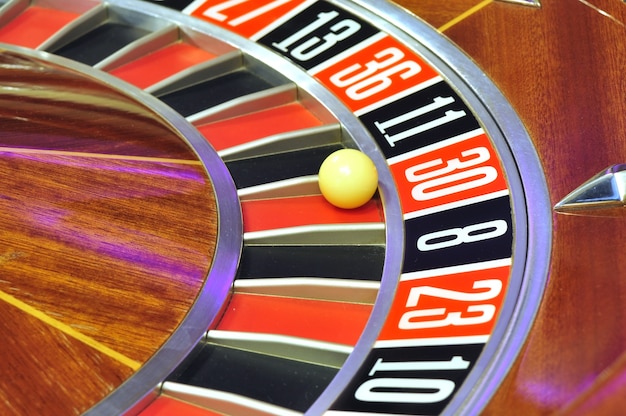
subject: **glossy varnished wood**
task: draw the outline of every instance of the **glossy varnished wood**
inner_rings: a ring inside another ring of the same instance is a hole
[[[435,3],[436,2],[426,2],[419,0],[400,0],[395,2],[410,12],[415,14],[436,28],[441,27],[480,4],[481,0],[459,0]]]
[[[516,110],[532,137],[545,170],[551,201],[555,203],[592,176],[608,166],[626,161],[625,78],[622,71],[626,68],[626,4],[617,0],[553,0],[542,2],[541,9],[493,1],[449,27],[443,33],[474,59],[500,88]],[[549,279],[537,318],[519,356],[508,375],[485,410],[485,414],[546,414],[560,411],[564,414],[622,414],[626,404],[623,385],[626,338],[623,323],[626,318],[626,252],[624,248],[626,221],[624,216],[589,211],[578,215],[553,214],[553,249]],[[440,1],[402,2],[436,27],[442,27],[460,15],[456,7],[448,4],[443,11]],[[448,2],[466,10],[482,2],[460,0]]]
[[[201,290],[210,267],[216,243],[217,213],[212,184],[196,155],[166,121],[155,116],[151,110],[107,86],[63,68],[20,55],[0,52],[0,179],[0,332],[5,335],[0,347],[2,378],[0,382],[0,414],[80,414],[98,402],[145,364],[180,325]]]

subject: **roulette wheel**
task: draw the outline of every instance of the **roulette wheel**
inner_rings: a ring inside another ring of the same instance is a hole
[[[192,414],[511,414],[618,414],[623,405],[624,345],[621,271],[623,122],[624,4],[616,0],[498,1],[408,2],[293,0],[111,1],[5,0],[0,9],[2,128],[3,276],[0,280],[5,339],[1,406],[3,414]],[[327,155],[342,147],[357,148],[372,159],[379,173],[378,194],[355,210],[335,209],[320,196],[316,171]]]

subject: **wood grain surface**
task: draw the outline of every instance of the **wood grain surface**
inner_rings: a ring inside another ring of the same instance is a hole
[[[170,125],[144,106],[105,85],[65,69],[21,55],[5,52],[0,53],[0,219],[0,332],[5,335],[0,350],[3,377],[0,381],[0,414],[81,414],[108,394],[142,366],[161,347],[186,316],[206,279],[216,245],[217,211],[211,183],[199,160]]]
[[[540,9],[496,1],[456,0],[444,2],[432,0],[398,2],[439,29],[471,57],[497,85],[515,108],[533,139],[546,174],[551,202],[555,203],[597,173],[609,166],[626,161],[626,76],[626,4],[618,0],[544,0]],[[620,213],[589,210],[575,215],[553,214],[553,247],[549,279],[538,315],[520,355],[484,413],[496,415],[534,415],[539,414],[614,415],[623,414],[626,404],[624,381],[626,377],[626,332],[624,326],[626,311],[626,249],[626,219]]]

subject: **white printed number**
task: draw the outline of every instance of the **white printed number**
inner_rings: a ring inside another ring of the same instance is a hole
[[[389,146],[394,147],[396,143],[403,140],[437,127],[450,123],[467,115],[464,110],[447,110],[443,116],[421,124],[415,125],[414,121],[419,117],[444,107],[455,102],[455,98],[451,97],[435,97],[431,103],[384,121],[375,121],[374,125],[388,142]],[[391,134],[388,130],[397,128],[402,129],[403,125],[408,125],[408,128]]]
[[[417,250],[424,252],[453,247],[465,243],[472,243],[486,240],[504,235],[508,229],[508,225],[506,221],[502,220],[494,220],[492,221],[471,225],[461,228],[455,228],[438,231],[426,234],[418,238],[417,243]]]
[[[493,166],[477,166],[489,160],[491,156],[489,150],[484,147],[479,147],[461,152],[463,159],[459,158],[451,159],[445,162],[440,158],[429,161],[406,169],[405,176],[410,183],[417,183],[413,188],[411,194],[416,201],[430,200],[479,187],[490,183],[498,178],[498,172]]]
[[[452,380],[439,379],[409,378],[405,376],[399,376],[402,372],[423,371],[466,370],[470,363],[459,356],[455,356],[447,361],[433,361],[385,362],[381,357],[371,368],[369,375],[374,376],[378,373],[387,373],[387,377],[373,378],[361,384],[355,393],[355,398],[361,401],[368,402],[403,403],[436,403],[446,399],[454,392],[455,384]]]
[[[413,61],[405,61],[401,62],[405,56],[402,51],[394,47],[390,47],[373,55],[379,60],[373,60],[365,64],[365,68],[359,64],[354,64],[330,77],[330,81],[336,86],[342,88],[346,88],[346,95],[351,99],[356,101],[368,98],[388,88],[392,83],[391,77],[397,74],[403,79],[407,79],[412,76],[418,74],[421,70],[421,66]]]
[[[409,330],[455,326],[474,325],[489,322],[495,316],[496,306],[489,304],[481,305],[470,305],[465,310],[471,316],[463,316],[463,312],[447,312],[446,308],[438,308],[408,311],[403,314],[399,323],[399,329]],[[488,289],[485,291],[469,293],[428,286],[413,287],[410,291],[407,300],[406,307],[417,307],[420,296],[430,296],[444,299],[467,302],[478,302],[492,299],[499,295],[503,286],[501,281],[496,278],[474,282],[473,289]],[[416,319],[427,317],[442,317],[441,319],[426,321]]]
[[[317,19],[280,42],[271,44],[283,52],[288,53],[294,58],[301,61],[306,61],[314,58],[334,46],[341,41],[348,38],[360,30],[361,26],[358,22],[350,19],[344,19],[334,24],[329,28],[330,32],[322,37],[314,36],[311,37],[292,49],[290,48],[298,42],[303,40],[305,37],[326,24],[330,23],[340,14],[336,11],[318,13]]]

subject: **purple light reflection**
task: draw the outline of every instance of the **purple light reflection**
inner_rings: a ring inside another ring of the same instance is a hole
[[[566,382],[562,380],[540,380],[530,383],[524,383],[521,387],[521,393],[526,400],[532,402],[540,404],[540,407],[548,409],[557,409],[572,401],[592,385],[597,378],[599,374],[590,374],[584,379],[575,384],[573,379]]]
[[[194,181],[200,183],[204,183],[206,178],[201,169],[189,167],[200,165],[162,161],[157,158],[153,161],[149,160],[132,160],[132,156],[128,156],[128,160],[122,155],[117,158],[99,158],[97,155],[92,157],[87,155],[67,156],[46,154],[22,153],[18,151],[12,151],[0,150],[0,155],[6,155],[12,157],[36,162],[45,163],[83,169],[93,169],[107,171],[111,171],[176,179]],[[132,164],[143,165],[147,165],[142,167],[127,166]],[[151,166],[158,166],[158,168],[150,167]]]
[[[71,211],[53,206],[46,206],[38,205],[36,206],[23,206],[20,210],[20,216],[28,222],[34,223],[38,228],[36,229],[55,229],[61,225],[65,219],[71,215]],[[31,221],[28,221],[29,217]]]
[[[37,184],[50,194],[58,194],[59,200],[74,201],[90,201],[96,199],[136,199],[148,197],[166,197],[170,195],[197,194],[207,192],[207,176],[202,166],[181,164],[158,161],[141,161],[118,159],[103,159],[78,156],[62,156],[46,154],[32,154],[0,151],[0,160],[8,164],[15,163],[15,166],[22,167],[26,160],[31,172],[37,172],[40,176],[51,178],[47,185],[43,182]],[[19,188],[19,178],[10,178]],[[11,175],[20,174],[17,170]],[[19,163],[10,161],[20,159]],[[112,182],[118,186],[111,186]]]
[[[598,407],[605,402],[611,405],[616,397],[623,398],[626,393],[626,371],[622,362],[622,366],[617,366],[620,372],[608,378],[601,384],[600,388],[596,388],[593,392],[593,395],[581,406],[581,410],[587,410],[591,415],[593,411],[598,412]],[[623,412],[623,409],[619,409],[620,413]],[[610,409],[614,411],[617,409]]]
[[[208,189],[202,167],[148,162],[93,159],[59,156],[22,154],[2,151],[3,175],[0,188],[0,199],[6,200],[6,209],[12,211],[16,226],[28,233],[28,241],[50,240],[55,242],[53,250],[59,250],[58,256],[74,258],[79,271],[85,259],[97,259],[98,264],[125,272],[148,274],[154,283],[178,281],[186,285],[195,285],[204,279],[211,260],[198,243],[191,243],[180,237],[191,227],[195,227],[193,219],[184,218],[188,201],[196,196],[206,195]],[[168,224],[160,221],[159,206],[167,200],[171,208],[180,210],[181,224]],[[35,174],[43,179],[32,183],[27,179]],[[33,247],[34,253],[43,249],[39,247]],[[15,158],[21,159],[19,163],[13,164]],[[151,179],[145,180],[145,175],[152,175]]]
[[[185,258],[207,258],[206,254],[192,248],[188,245],[179,243],[158,235],[131,228],[108,223],[96,223],[90,226],[74,221],[72,212],[55,207],[38,206],[24,207],[21,213],[23,218],[37,233],[54,240],[61,245],[66,253],[62,254],[67,260],[67,253],[76,253],[77,261],[82,262],[86,258],[97,258],[99,263],[120,265],[120,270],[133,270],[148,274],[156,280],[171,282],[173,280],[189,285],[202,281],[207,271],[202,266],[184,261]],[[154,251],[154,247],[159,247],[164,255]]]

